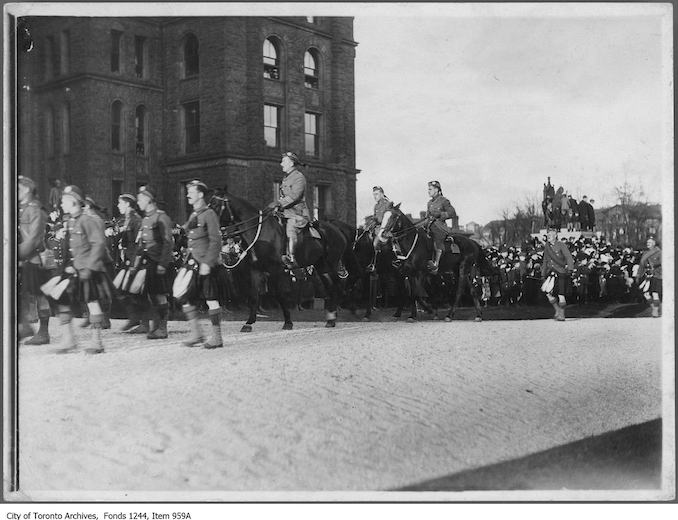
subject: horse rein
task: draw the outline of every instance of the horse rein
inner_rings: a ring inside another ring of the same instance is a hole
[[[424,221],[420,221],[419,223],[413,224],[411,228],[404,229],[404,230],[398,233],[391,233],[391,238],[394,243],[400,239],[408,235],[411,231],[415,231],[415,237],[411,246],[406,256],[400,255],[396,252],[395,248],[393,248],[393,252],[398,260],[408,260],[413,252],[418,242],[419,235],[418,228],[423,226]],[[398,214],[397,218],[398,220],[402,217]]]

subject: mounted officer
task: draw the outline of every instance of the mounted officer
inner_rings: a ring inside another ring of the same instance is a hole
[[[298,236],[310,220],[310,212],[306,202],[305,194],[307,182],[305,176],[298,168],[303,165],[296,154],[290,152],[286,152],[282,155],[281,168],[286,175],[281,184],[279,199],[269,204],[268,208],[273,209],[281,208],[283,212],[283,216],[286,221],[287,247],[287,254],[281,258],[289,270],[297,267],[293,252],[298,242]]]
[[[432,181],[428,183],[428,193],[431,198],[428,202],[426,217],[428,221],[427,230],[434,240],[435,254],[434,259],[430,262],[429,267],[434,275],[437,273],[440,259],[444,249],[444,242],[451,233],[451,229],[444,223],[448,219],[452,219],[456,226],[457,215],[455,210],[448,199],[443,196],[441,186],[438,181]]]
[[[393,206],[392,202],[385,196],[383,188],[380,186],[373,186],[373,195],[375,202],[374,211],[372,216],[368,217],[370,233],[373,238],[374,254],[371,264],[367,268],[368,271],[375,271],[377,256],[381,249],[384,242],[380,238],[378,234],[385,212],[391,209]]]

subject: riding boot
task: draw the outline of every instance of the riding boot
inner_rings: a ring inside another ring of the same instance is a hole
[[[48,332],[48,327],[49,321],[51,314],[50,309],[38,309],[38,315],[40,324],[39,329],[35,335],[32,338],[25,342],[25,344],[30,345],[41,345],[50,343],[50,338]]]
[[[194,347],[204,342],[205,340],[201,332],[197,317],[198,313],[195,306],[187,305],[182,308],[189,323],[191,334],[189,338],[181,343],[188,347]]]
[[[99,315],[91,315],[90,319],[92,326],[92,335],[90,341],[90,346],[84,349],[86,354],[99,354],[104,352],[103,344],[101,337],[102,326],[104,319],[104,315],[103,314]]]
[[[156,329],[148,333],[147,336],[148,339],[164,339],[168,337],[167,326],[167,319],[169,308],[169,304],[165,303],[160,305],[157,307],[158,317],[158,325]]]
[[[59,317],[61,326],[62,336],[59,346],[60,348],[55,352],[58,354],[64,354],[76,351],[77,349],[77,344],[74,337],[72,319],[71,313],[65,312],[60,312]]]
[[[437,274],[439,266],[439,262],[443,251],[439,249],[436,249],[435,254],[435,258],[431,263],[431,273],[433,274]]]
[[[219,348],[223,347],[223,343],[221,334],[220,321],[220,309],[210,309],[208,312],[210,319],[212,327],[212,332],[210,336],[204,346],[204,348],[209,349]]]

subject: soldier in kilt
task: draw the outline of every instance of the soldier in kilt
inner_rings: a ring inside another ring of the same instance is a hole
[[[57,300],[59,316],[63,331],[61,346],[57,353],[68,353],[78,350],[72,327],[73,307],[79,304],[86,304],[92,329],[92,334],[88,347],[84,349],[85,353],[96,354],[104,352],[101,336],[102,323],[104,318],[102,309],[109,303],[111,292],[111,283],[105,264],[107,255],[103,221],[83,211],[84,200],[82,191],[76,186],[71,185],[64,188],[62,195],[62,206],[64,213],[68,218],[65,224],[66,238],[64,242],[67,249],[64,273],[71,276],[71,284],[63,296]]]
[[[647,281],[643,291],[644,296],[651,306],[652,310],[652,317],[660,317],[661,298],[662,286],[662,251],[657,245],[654,236],[649,236],[646,243],[647,249],[642,255],[636,277],[636,281],[640,286],[642,282]]]
[[[220,324],[220,301],[219,287],[217,282],[220,265],[221,236],[219,219],[215,211],[208,206],[205,199],[208,189],[206,185],[199,181],[194,181],[187,185],[187,199],[194,209],[184,227],[188,240],[187,255],[184,265],[188,270],[197,266],[197,277],[189,287],[188,291],[178,300],[190,324],[191,332],[190,338],[182,343],[186,346],[191,347],[204,343],[204,348],[212,349],[223,347]],[[197,305],[202,301],[206,301],[213,332],[205,343],[197,318]]]
[[[554,276],[553,288],[547,294],[547,298],[555,310],[554,318],[558,321],[565,321],[565,316],[564,311],[566,304],[566,296],[571,295],[571,274],[574,270],[574,260],[566,244],[557,239],[559,228],[554,226],[548,229],[547,234],[547,241],[544,248],[543,262],[541,268],[542,280],[551,275]]]
[[[41,292],[40,287],[49,277],[49,270],[54,267],[50,265],[43,265],[43,259],[41,255],[45,250],[45,235],[47,219],[47,215],[35,198],[35,183],[30,179],[23,176],[18,176],[19,226],[18,254],[20,277],[21,324],[20,337],[34,336],[25,342],[30,345],[41,345],[50,343],[48,328],[51,312],[48,300]],[[28,322],[27,313],[27,304],[37,303],[37,311],[39,322],[39,329],[35,336]]]
[[[144,216],[141,223],[141,230],[138,247],[139,269],[146,269],[146,276],[144,288],[141,294],[148,298],[157,316],[152,325],[148,316],[142,316],[140,325],[130,331],[132,333],[146,333],[148,339],[163,339],[168,337],[167,324],[169,310],[168,297],[170,290],[169,271],[173,258],[172,254],[174,242],[172,231],[172,223],[170,217],[163,211],[158,208],[155,190],[143,185],[137,195],[137,203]]]
[[[136,210],[136,198],[133,194],[119,194],[117,206],[123,221],[118,232],[117,252],[116,257],[119,269],[132,269],[138,254],[139,248],[142,219]],[[125,287],[121,287],[119,293],[128,314],[128,320],[122,327],[122,332],[130,331],[141,324],[139,317],[143,311],[143,305],[141,299],[138,295],[133,295],[128,293],[129,283]]]

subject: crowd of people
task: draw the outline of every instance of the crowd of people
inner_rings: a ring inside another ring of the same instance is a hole
[[[149,339],[168,338],[167,323],[172,302],[179,305],[190,326],[190,336],[182,343],[188,347],[222,348],[221,307],[229,298],[228,284],[233,282],[224,265],[224,258],[237,258],[243,254],[243,243],[236,237],[224,237],[216,211],[208,204],[212,191],[198,179],[187,184],[187,200],[193,211],[184,225],[175,224],[161,207],[155,189],[143,185],[137,194],[123,193],[118,196],[118,218],[108,220],[94,200],[76,186],[55,184],[50,193],[47,208],[37,200],[35,182],[21,175],[18,179],[19,222],[18,241],[20,314],[19,335],[32,345],[50,344],[49,317],[57,315],[62,331],[58,354],[81,350],[73,330],[73,315],[83,315],[92,333],[83,351],[92,355],[104,352],[101,330],[110,328],[110,313],[114,301],[125,309],[128,319],[119,332],[144,335]],[[482,299],[485,305],[537,304],[543,292],[555,309],[555,319],[564,320],[564,307],[568,303],[649,301],[653,316],[659,316],[661,296],[661,251],[653,238],[648,239],[646,252],[616,247],[595,236],[560,240],[557,235],[561,224],[556,217],[549,217],[548,240],[543,244],[537,240],[519,247],[491,247],[484,252],[493,274],[481,277]],[[280,163],[285,176],[279,197],[265,211],[279,212],[287,238],[286,254],[280,259],[291,273],[298,267],[294,258],[297,236],[311,219],[305,199],[306,182],[297,155],[286,151]],[[428,267],[431,275],[436,275],[445,244],[452,232],[445,220],[456,220],[456,213],[438,181],[428,182],[429,198],[424,224],[435,248]],[[392,206],[381,187],[374,186],[375,210],[366,223],[374,244],[374,257],[366,272],[374,271],[377,255],[387,242],[378,232],[384,215]],[[211,327],[206,335],[198,322],[199,308],[207,309]],[[545,183],[545,206],[551,211],[561,189],[552,196]],[[577,215],[570,203],[566,213],[561,200],[560,215]],[[587,229],[596,221],[579,218],[580,229]],[[311,270],[304,272],[303,280],[312,286]],[[39,321],[37,333],[29,323]],[[340,261],[339,270],[346,270]]]
[[[596,224],[596,219],[594,207],[595,201],[594,199],[589,200],[585,194],[579,202],[568,192],[560,185],[557,190],[551,183],[551,178],[549,177],[543,187],[542,209],[544,217],[544,228],[553,227],[569,230],[567,231],[589,231],[593,230]]]

